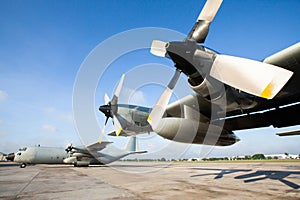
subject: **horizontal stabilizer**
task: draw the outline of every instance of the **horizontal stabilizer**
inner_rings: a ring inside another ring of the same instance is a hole
[[[133,152],[130,152],[130,154],[141,154],[149,152],[147,151],[137,151]]]
[[[282,136],[289,136],[300,135],[300,130],[296,130],[296,131],[280,132],[279,132],[275,135]]]

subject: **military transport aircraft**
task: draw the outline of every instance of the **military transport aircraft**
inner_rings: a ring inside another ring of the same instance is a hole
[[[147,119],[150,113],[151,109],[145,107],[134,105],[122,104],[118,104],[118,100],[120,92],[122,88],[125,76],[123,74],[113,96],[111,101],[106,93],[104,97],[105,105],[100,106],[99,109],[104,114],[106,118],[105,125],[110,117],[112,117],[115,130],[114,132],[107,134],[113,136],[120,136],[118,135],[125,136],[134,135],[144,133],[149,133],[153,131],[150,125],[147,121]]]
[[[72,164],[76,167],[94,165],[101,165],[110,163],[120,159],[126,156],[132,154],[136,154],[145,153],[148,151],[137,151],[137,140],[135,136],[132,136],[129,141],[125,149],[123,150],[118,149],[110,145],[113,142],[98,142],[88,146],[78,146],[78,147],[70,145],[65,149],[63,148],[45,147],[38,146],[34,147],[26,147],[20,150],[16,153],[14,158],[14,162],[21,163],[20,167],[22,168],[26,167],[26,164]]]
[[[107,104],[98,108],[108,117],[113,117],[115,132],[109,135],[129,135],[153,131],[165,138],[178,142],[224,146],[233,144],[239,140],[232,131],[237,130],[272,126],[280,128],[300,124],[300,118],[296,117],[300,111],[300,42],[265,59],[261,62],[243,58],[219,54],[203,45],[208,34],[209,28],[223,0],[207,0],[195,24],[184,41],[172,42],[153,41],[150,52],[157,56],[166,57],[172,60],[176,69],[174,76],[154,107],[150,109],[137,106],[117,104],[117,96],[110,102],[106,100]],[[168,105],[172,93],[181,72],[187,76],[189,86],[196,92]],[[135,121],[132,116],[140,116],[139,121]],[[146,113],[150,113],[147,118],[148,124],[145,120]],[[122,87],[117,86],[117,95]],[[126,112],[131,113],[125,116]]]

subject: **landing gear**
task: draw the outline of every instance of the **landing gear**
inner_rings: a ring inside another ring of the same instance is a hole
[[[20,168],[25,168],[26,166],[25,162],[24,164],[23,162],[20,166]]]

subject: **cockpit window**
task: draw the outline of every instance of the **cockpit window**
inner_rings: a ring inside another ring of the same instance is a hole
[[[19,151],[26,151],[27,147],[23,147],[25,148],[19,149]]]

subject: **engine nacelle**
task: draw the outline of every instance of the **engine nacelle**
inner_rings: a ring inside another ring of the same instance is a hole
[[[90,162],[89,160],[81,160],[83,161],[78,161],[74,162],[74,166],[77,167],[85,167],[89,166]]]
[[[209,100],[215,100],[223,96],[225,91],[224,89],[224,85],[220,82],[212,78],[208,77],[204,78],[200,84],[196,85],[194,85],[195,81],[194,82],[195,78],[194,78],[189,77],[188,80],[189,85],[196,93]],[[196,79],[200,80],[199,79],[197,76]]]
[[[77,158],[75,157],[67,157],[69,158],[65,158],[63,161],[64,163],[69,164],[74,164],[77,160]]]
[[[192,119],[178,118],[168,117],[160,119],[160,123],[153,127],[154,131],[158,134],[164,138],[175,141],[185,143],[201,144],[221,146],[225,146],[232,145],[240,140],[231,132],[226,131],[221,127],[212,124],[204,123]]]

